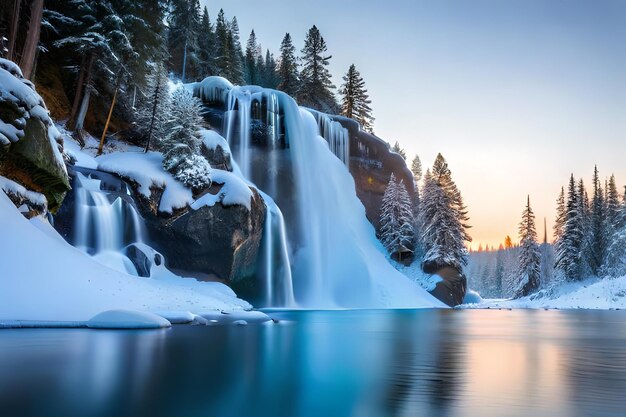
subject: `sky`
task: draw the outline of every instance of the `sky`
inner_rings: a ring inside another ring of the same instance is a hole
[[[439,151],[446,158],[469,209],[473,247],[479,244],[498,246],[507,234],[517,241],[517,228],[528,194],[536,216],[539,237],[543,237],[543,218],[547,217],[549,236],[555,214],[555,199],[571,173],[589,183],[596,163],[602,179],[614,172],[621,192],[626,181],[626,1],[618,0],[339,0],[204,0],[213,21],[222,7],[228,17],[237,16],[243,44],[253,28],[261,44],[276,54],[285,32],[290,33],[298,50],[302,48],[306,32],[314,23],[319,28],[332,56],[330,68],[336,86],[352,62],[363,76],[372,101],[375,134],[392,144],[397,140],[407,152],[409,161],[418,153],[425,167],[431,166]]]

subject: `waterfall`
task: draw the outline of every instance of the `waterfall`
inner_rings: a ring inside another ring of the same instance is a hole
[[[299,108],[293,99],[284,93],[254,86],[250,87],[234,87],[229,90],[223,132],[233,150],[233,154],[242,167],[241,172],[248,181],[267,193],[278,205],[272,218],[272,208],[268,205],[269,214],[266,219],[264,286],[266,299],[271,300],[277,292],[276,267],[273,263],[277,256],[274,243],[278,236],[274,225],[281,222],[278,213],[285,213],[289,247],[291,264],[295,301],[301,307],[329,308],[340,307],[409,307],[432,304],[430,296],[389,264],[372,226],[365,216],[365,209],[357,196],[353,179],[346,167],[349,160],[349,142],[347,130],[326,116],[320,123],[308,109]],[[213,81],[211,77],[200,83],[204,88],[211,88]],[[259,128],[266,129],[259,135],[253,130]]]
[[[96,178],[94,173],[86,173],[76,172],[76,177],[74,183],[76,202],[74,225],[74,245],[100,262],[116,270],[134,275],[139,275],[131,259],[124,255],[124,248],[128,245],[134,243],[143,243],[143,225],[135,208],[122,198],[123,193],[129,194],[127,189],[117,190],[110,190],[102,179]]]

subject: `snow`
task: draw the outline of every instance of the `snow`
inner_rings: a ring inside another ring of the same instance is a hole
[[[88,153],[81,150],[79,144],[75,140],[71,139],[64,139],[64,149],[65,153],[69,155],[74,161],[75,166],[91,169],[98,169],[98,163],[95,158]]]
[[[526,308],[537,309],[541,308],[548,309],[626,309],[626,275],[618,278],[591,278],[578,282],[564,283],[549,289],[544,289],[534,294],[518,299],[486,299],[474,304],[465,304],[461,308]]]
[[[193,91],[194,96],[201,98],[204,101],[225,103],[229,92],[233,87],[232,83],[223,77],[212,76],[206,78],[201,82],[189,84],[189,85]]]
[[[97,329],[151,329],[171,327],[171,323],[166,319],[156,314],[144,312],[128,310],[110,310],[98,314],[86,322],[87,327]]]
[[[390,263],[400,272],[415,282],[425,290],[430,292],[435,289],[437,284],[444,280],[438,275],[424,273],[419,262],[414,262],[408,266],[407,266],[390,259]]]
[[[13,181],[2,176],[0,176],[0,189],[8,194],[12,194],[16,196],[21,197],[29,201],[33,205],[40,207],[47,207],[47,199],[43,194],[28,190],[21,185]]]
[[[242,205],[251,211],[251,201],[253,194],[249,186],[238,176],[230,172],[223,170],[214,169],[212,172],[212,178],[214,183],[223,184],[221,190],[215,195],[208,193],[201,197],[191,205],[192,209],[197,210],[203,206],[212,206],[219,201],[225,206],[238,205]]]
[[[139,186],[138,192],[149,198],[151,194],[150,186],[165,188],[160,202],[159,211],[171,213],[176,209],[182,208],[193,202],[192,191],[176,180],[169,173],[164,170],[162,165],[163,157],[161,153],[152,151],[147,153],[141,152],[118,152],[98,157],[98,169],[104,171],[116,174],[126,179],[136,182]]]
[[[247,302],[237,298],[233,291],[223,284],[215,282],[199,282],[194,279],[178,277],[164,268],[157,268],[153,278],[134,277],[114,270],[100,264],[79,250],[66,243],[60,236],[51,236],[52,230],[42,231],[41,217],[34,222],[23,217],[4,193],[0,193],[0,250],[2,256],[0,287],[0,323],[32,326],[55,322],[85,322],[101,312],[118,309],[148,312],[187,311],[200,315],[207,312],[221,310],[232,311],[252,308]]]
[[[213,130],[201,129],[200,132],[202,139],[203,144],[209,149],[214,150],[220,147],[225,153],[230,155],[230,148],[227,141],[220,134]]]

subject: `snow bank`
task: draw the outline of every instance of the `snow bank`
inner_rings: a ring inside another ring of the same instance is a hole
[[[163,317],[155,314],[144,312],[128,310],[110,310],[98,314],[86,322],[86,327],[97,329],[151,329],[171,327],[171,323]]]
[[[415,262],[408,266],[402,264],[390,259],[389,262],[400,272],[415,282],[425,290],[430,292],[434,290],[437,284],[444,280],[438,275],[424,273],[419,262]]]
[[[0,193],[0,254],[1,258],[0,291],[0,322],[27,323],[32,327],[33,323],[70,322],[85,322],[101,312],[118,309],[151,312],[186,311],[201,313],[219,310],[234,311],[252,308],[248,303],[238,298],[230,288],[218,282],[199,282],[193,279],[177,277],[164,268],[157,271],[154,278],[138,278],[119,272],[100,264],[79,250],[66,243],[62,238],[42,231],[41,227],[23,217],[4,193]]]
[[[536,308],[559,309],[626,309],[626,275],[618,278],[608,278],[602,279],[592,278],[576,283],[565,283],[552,289],[545,289],[526,297],[514,300],[487,299],[476,304],[464,305],[463,308]]]
[[[91,169],[98,169],[98,163],[93,156],[89,155],[88,153],[81,150],[79,144],[74,140],[68,138],[64,140],[64,149],[65,153],[69,155],[73,159],[76,166]]]

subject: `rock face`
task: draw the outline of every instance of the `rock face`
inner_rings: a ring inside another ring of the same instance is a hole
[[[424,271],[428,273],[433,273],[442,278],[441,282],[437,283],[435,289],[430,292],[431,294],[444,303],[451,307],[462,304],[467,290],[467,280],[464,274],[455,268],[446,266],[435,271]]]
[[[157,211],[163,190],[153,187],[151,197],[147,198],[135,191],[134,196],[139,210],[146,223],[152,246],[164,255],[168,267],[185,271],[194,271],[199,279],[217,279],[234,286],[253,277],[256,271],[258,255],[261,244],[266,209],[262,198],[254,189],[250,210],[241,205],[227,206],[217,203],[213,206],[204,206],[197,210],[187,207],[169,215]],[[222,186],[215,184],[209,191],[215,195]]]
[[[15,64],[6,60],[0,60],[0,175],[15,181],[30,190],[44,194],[48,202],[48,209],[53,212],[59,208],[67,191],[70,189],[69,180],[61,154],[62,150],[62,140],[48,115],[44,102],[36,92],[32,83],[22,78],[21,73]]]
[[[339,122],[342,126],[348,130],[350,145],[349,150],[350,154],[349,165],[349,170],[355,181],[357,195],[366,209],[366,216],[378,231],[380,227],[380,208],[384,192],[392,172],[398,180],[402,179],[412,199],[415,191],[413,177],[403,158],[390,150],[386,142],[372,134],[360,130],[359,124],[353,120],[339,116],[330,116],[331,120]]]

